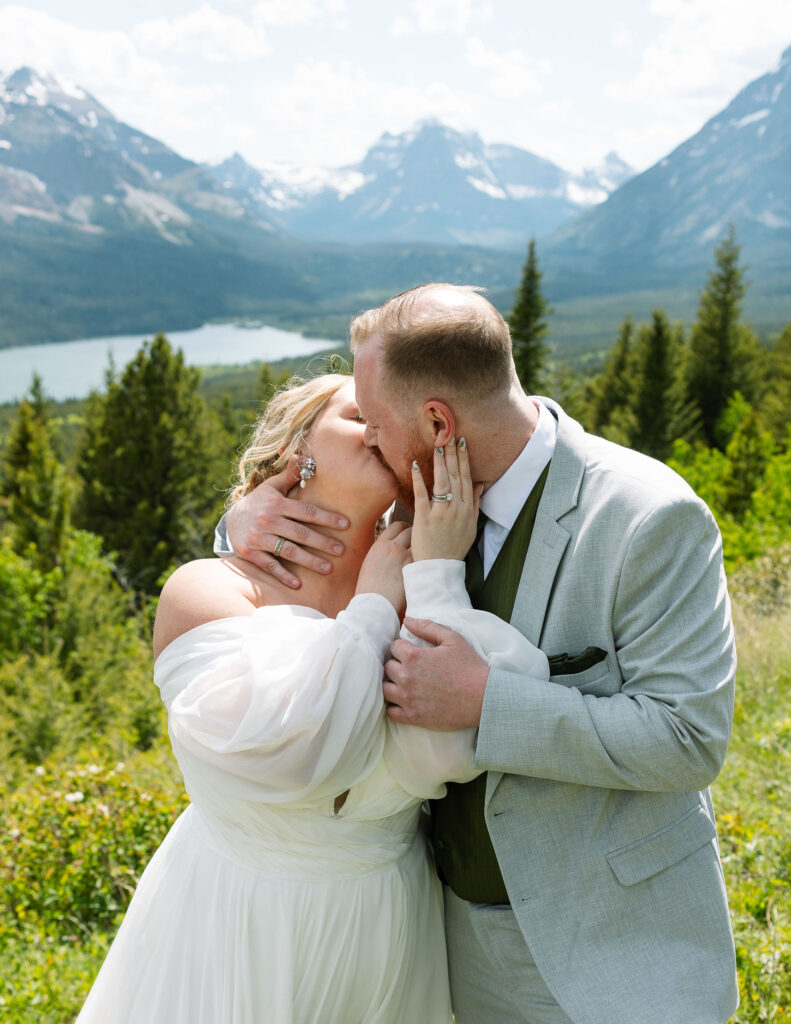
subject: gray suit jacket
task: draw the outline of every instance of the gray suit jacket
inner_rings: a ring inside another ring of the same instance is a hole
[[[735,653],[719,531],[707,508],[680,477],[660,463],[590,435],[547,399],[559,422],[557,442],[512,615],[512,624],[547,654],[578,654],[591,644],[607,651],[606,660],[578,674],[554,676],[547,682],[492,670],[487,684],[476,750],[476,766],[488,771],[485,817],[514,911],[539,970],[575,1024],[723,1024],[738,1004],[733,944],[709,787],[724,761],[732,720]]]

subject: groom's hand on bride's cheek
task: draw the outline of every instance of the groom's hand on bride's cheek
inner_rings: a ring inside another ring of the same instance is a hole
[[[332,569],[331,558],[342,555],[345,547],[338,539],[311,529],[315,525],[343,531],[350,525],[346,518],[313,505],[285,496],[299,481],[299,468],[293,459],[288,469],[260,484],[231,507],[227,515],[227,532],[235,553],[295,590],[301,585],[300,580],[281,563],[282,559],[326,576]]]
[[[393,721],[438,730],[456,730],[479,726],[489,666],[458,633],[430,621],[407,618],[404,623],[414,635],[428,641],[435,646],[421,647],[403,639],[396,640],[390,647],[391,658],[385,663],[384,698],[388,703],[387,714]]]

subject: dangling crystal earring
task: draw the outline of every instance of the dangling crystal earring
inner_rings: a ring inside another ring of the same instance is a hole
[[[297,462],[299,466],[300,484],[300,488],[305,488],[307,480],[315,476],[316,466],[316,462],[311,456],[297,455]]]

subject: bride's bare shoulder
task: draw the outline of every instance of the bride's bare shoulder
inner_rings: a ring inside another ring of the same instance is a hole
[[[180,566],[167,580],[159,598],[153,633],[154,657],[180,635],[199,625],[222,618],[253,615],[258,603],[250,580],[237,568],[235,559],[210,558],[193,561]]]

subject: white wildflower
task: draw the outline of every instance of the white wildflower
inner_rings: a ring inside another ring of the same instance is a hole
[[[84,795],[80,790],[68,793],[64,797],[65,801],[72,804],[82,802],[84,799]]]
[[[37,776],[45,776],[45,768],[41,765],[37,765],[34,770]]]
[[[18,828],[14,827],[9,830],[9,834],[12,839],[18,838],[22,834]]]
[[[91,764],[87,766],[87,772],[93,775],[98,775],[101,771],[101,767],[95,764]]]
[[[110,810],[109,806],[103,803],[98,803],[96,806],[97,811],[102,815],[106,817],[110,816]]]

